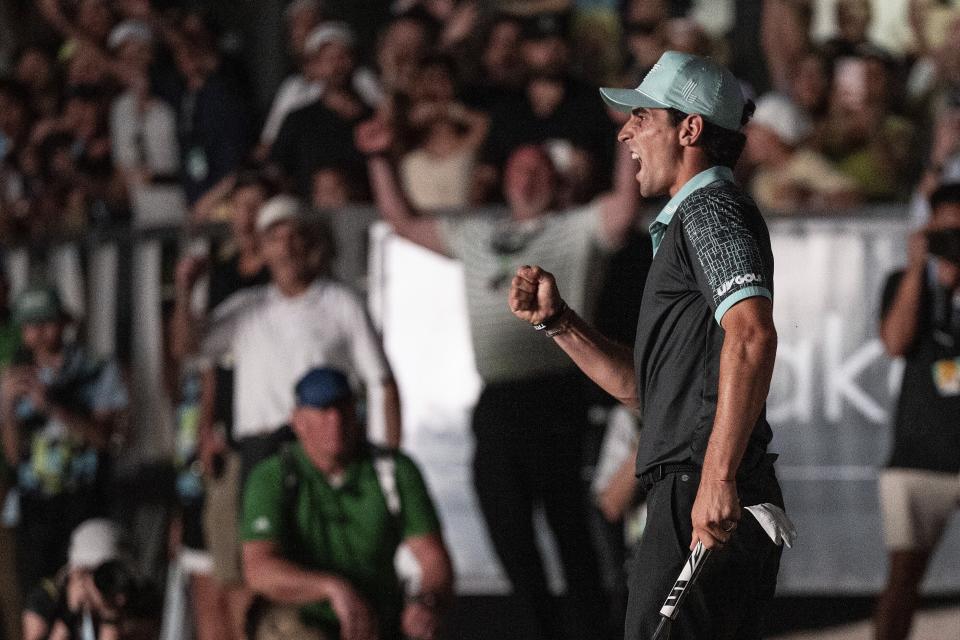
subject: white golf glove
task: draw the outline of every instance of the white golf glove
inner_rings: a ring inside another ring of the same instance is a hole
[[[798,535],[796,529],[790,519],[780,507],[771,503],[762,503],[743,508],[752,514],[774,543],[778,545],[785,545],[790,548]]]

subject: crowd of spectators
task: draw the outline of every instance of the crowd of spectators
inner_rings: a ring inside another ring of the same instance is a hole
[[[30,240],[129,221],[151,191],[176,186],[193,215],[205,218],[237,168],[254,166],[275,172],[297,194],[323,210],[370,199],[363,159],[353,143],[353,127],[374,115],[392,121],[398,130],[392,152],[398,159],[404,189],[418,207],[452,209],[501,201],[500,174],[509,151],[524,143],[543,143],[563,179],[565,198],[584,203],[610,183],[613,126],[592,90],[602,82],[634,86],[665,49],[688,51],[732,62],[734,43],[705,31],[679,4],[663,0],[623,1],[616,27],[589,21],[574,11],[531,13],[544,2],[515,2],[501,12],[480,2],[394,2],[376,42],[359,42],[354,29],[319,2],[291,2],[283,14],[287,41],[277,48],[291,68],[267,110],[257,109],[243,58],[207,12],[175,3],[84,1],[43,0],[15,18],[35,25],[17,45],[0,83],[0,219],[5,240]],[[916,47],[895,54],[870,41],[871,3],[867,0],[840,0],[836,5],[837,35],[823,43],[811,40],[812,3],[772,0],[764,4],[758,35],[765,57],[759,64],[767,85],[742,87],[762,106],[754,127],[759,133],[739,171],[765,209],[781,211],[830,210],[881,201],[906,200],[926,165],[945,165],[955,140],[960,27],[953,14],[919,1],[909,3]],[[932,160],[926,152],[934,132],[951,134]]]
[[[352,204],[375,204],[401,235],[445,255],[462,257],[490,235],[495,254],[523,252],[524,232],[499,235],[464,214],[475,208],[502,204],[532,232],[546,211],[571,210],[572,242],[615,233],[608,250],[634,251],[643,226],[628,216],[594,223],[612,205],[635,212],[644,204],[624,189],[632,165],[615,150],[618,122],[598,98],[597,85],[636,86],[666,49],[711,56],[736,67],[736,43],[698,23],[688,1],[646,0],[611,1],[613,20],[596,19],[565,0],[399,0],[382,3],[382,25],[375,40],[361,39],[368,27],[350,23],[334,1],[293,0],[283,7],[284,40],[274,47],[289,69],[268,105],[257,105],[252,88],[267,80],[253,77],[241,43],[198,3],[142,0],[41,0],[17,4],[8,69],[0,69],[0,238],[6,244],[27,244],[134,225],[147,218],[171,224],[229,222],[231,238],[204,260],[189,255],[176,269],[171,361],[188,369],[197,346],[218,365],[208,372],[177,372],[180,427],[203,420],[229,426],[236,418],[243,434],[199,430],[180,454],[183,545],[202,549],[200,490],[189,482],[193,457],[208,476],[232,475],[218,499],[237,504],[237,483],[279,445],[274,436],[293,408],[292,384],[311,367],[331,364],[329,353],[342,349],[336,365],[381,391],[370,397],[384,406],[384,444],[401,443],[395,385],[355,294],[314,280],[328,273],[332,254],[327,228],[283,225],[305,208],[335,216]],[[891,52],[869,39],[870,0],[837,0],[835,36],[823,42],[812,38],[814,3],[809,0],[767,0],[756,23],[762,53],[741,87],[757,104],[738,175],[764,211],[779,215],[848,213],[862,206],[928,196],[944,178],[960,178],[960,13],[920,0],[907,3],[915,43],[911,50]],[[16,470],[20,499],[21,592],[65,565],[70,532],[85,519],[111,514],[99,491],[112,448],[123,439],[128,397],[117,363],[89,358],[71,337],[76,331],[55,290],[38,286],[20,294],[3,326],[6,348],[2,394],[4,467]],[[198,620],[201,638],[241,637],[249,594],[236,574],[198,587],[198,602],[234,624]],[[525,549],[511,566],[506,549],[524,531],[493,542],[513,581],[524,586],[545,630],[551,622],[542,569]],[[627,435],[611,494],[597,487],[601,512],[612,521],[622,518],[632,495]],[[307,316],[335,308],[342,336],[315,336]],[[475,349],[482,355],[516,347],[498,331],[484,343],[472,316]],[[283,351],[265,310],[273,308],[298,329]],[[471,295],[471,316],[507,282],[486,278]],[[272,438],[251,443],[239,461],[225,460],[226,440],[243,435]],[[488,525],[494,530],[502,503],[477,487]],[[517,376],[481,359],[487,386]],[[509,433],[491,433],[492,460],[502,460]],[[283,299],[305,292],[316,309],[291,309]],[[205,299],[197,303],[193,285],[205,270],[210,278]],[[50,386],[83,395],[50,401],[44,390]],[[480,459],[479,470],[502,480],[503,474]],[[639,301],[618,299],[624,317]],[[272,284],[284,295],[270,298],[263,287]],[[577,394],[558,397],[557,413]],[[212,332],[196,336],[206,315]],[[555,527],[578,514],[555,515]],[[572,250],[562,234],[555,250]],[[239,291],[230,309],[217,306]],[[15,638],[9,624],[0,637]]]

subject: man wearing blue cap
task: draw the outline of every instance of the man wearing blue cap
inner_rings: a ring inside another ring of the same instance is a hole
[[[428,640],[436,637],[442,605],[449,601],[452,587],[452,570],[435,509],[415,463],[400,452],[372,451],[364,440],[355,413],[353,395],[344,373],[327,367],[310,370],[295,386],[296,404],[291,420],[298,441],[255,467],[246,485],[241,531],[245,577],[252,589],[276,604],[300,606],[292,624],[304,624],[308,630],[286,635],[272,635],[270,629],[288,626],[290,609],[271,608],[261,619],[256,637],[341,638],[350,640],[399,639],[401,631],[406,638]],[[418,593],[406,602],[394,568],[394,556],[401,541],[409,548],[421,568]]]
[[[744,100],[735,76],[712,61],[689,54],[666,52],[636,89],[600,89],[604,100],[613,108],[631,114],[617,137],[639,164],[636,176],[643,197],[670,195],[670,199],[650,227],[655,256],[643,293],[636,342],[632,351],[601,336],[562,301],[554,276],[535,266],[518,269],[508,301],[514,314],[554,339],[585,373],[625,405],[644,414],[636,471],[647,494],[648,526],[633,560],[625,637],[632,640],[651,638],[659,621],[659,610],[690,550],[698,541],[715,551],[673,628],[673,639],[761,638],[763,605],[774,595],[780,552],[751,518],[740,519],[741,505],[769,502],[783,506],[768,447],[772,434],[764,412],[776,351],[776,333],[772,319],[773,259],[766,226],[754,202],[734,183],[732,171],[746,141],[740,130],[752,114],[753,104]]]

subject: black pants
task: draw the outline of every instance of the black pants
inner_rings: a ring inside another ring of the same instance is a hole
[[[736,532],[723,550],[714,552],[683,603],[673,627],[671,640],[753,640],[761,638],[764,613],[774,594],[781,552],[750,514],[744,511]],[[651,488],[647,497],[648,520],[645,533],[630,563],[628,607],[624,640],[646,640],[651,637],[659,621],[659,611],[690,552],[689,547],[692,535],[691,512],[700,480],[699,472],[678,472],[666,476]],[[766,502],[784,506],[779,485],[771,466],[752,475],[749,480],[737,482],[740,501],[745,506]]]
[[[577,376],[562,376],[487,386],[481,395],[472,419],[476,442],[474,465],[474,485],[494,549],[512,584],[514,597],[534,616],[541,638],[599,638],[604,630],[604,604],[597,560],[587,525],[586,497],[581,477],[583,436],[586,423],[582,383]],[[557,544],[567,587],[568,605],[564,613],[549,593],[542,560],[536,545],[532,516],[535,504],[541,504]]]

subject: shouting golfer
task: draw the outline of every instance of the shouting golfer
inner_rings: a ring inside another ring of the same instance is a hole
[[[765,404],[776,353],[776,333],[772,318],[773,262],[768,233],[757,207],[734,182],[732,171],[746,140],[740,129],[752,115],[753,104],[745,102],[734,75],[707,58],[667,51],[636,89],[600,89],[607,104],[631,115],[617,137],[639,163],[637,177],[643,197],[668,194],[671,198],[650,227],[655,256],[643,294],[636,341],[633,352],[604,338],[567,307],[552,275],[536,266],[521,268],[513,280],[509,301],[513,313],[554,339],[587,375],[615,397],[644,416],[636,468],[642,486],[647,490],[648,526],[632,562],[625,639],[646,640],[654,633],[660,607],[689,551],[699,540],[714,552],[674,627],[673,639],[759,639],[763,609],[773,594],[781,553],[752,518],[741,519],[741,505],[769,502],[783,506],[768,447],[772,433],[765,417]]]

